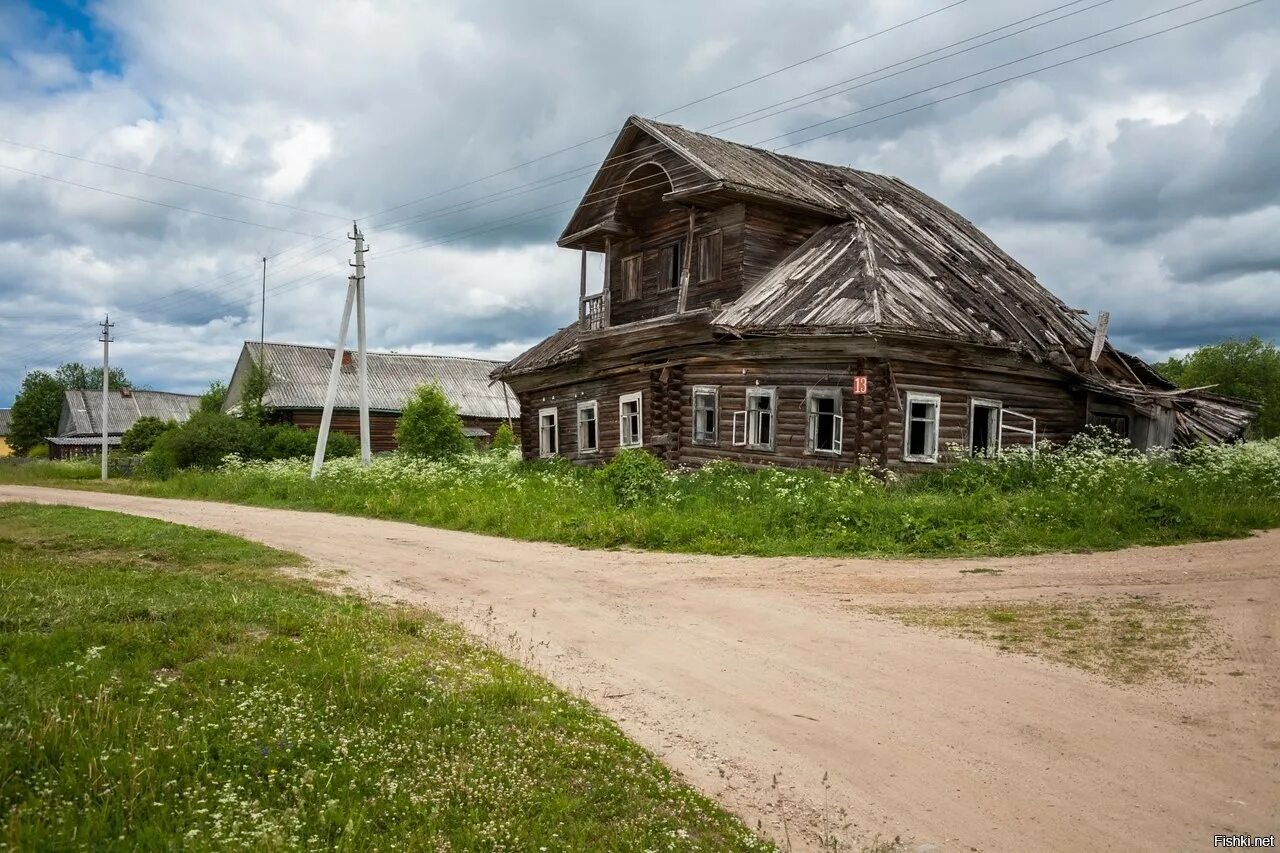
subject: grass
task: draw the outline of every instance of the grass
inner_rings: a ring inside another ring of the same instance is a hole
[[[107,488],[145,495],[216,500],[404,520],[426,525],[593,548],[637,547],[651,550],[719,554],[846,556],[976,556],[1099,550],[1242,537],[1255,530],[1280,526],[1280,440],[1191,451],[1180,456],[1136,454],[1087,435],[1067,448],[1034,456],[1013,453],[995,462],[970,461],[917,478],[883,481],[864,471],[835,475],[813,470],[747,469],[724,463],[669,475],[631,460],[621,470],[581,468],[565,463],[521,463],[490,454],[434,464],[396,457],[376,460],[373,469],[361,469],[354,460],[334,460],[314,482],[302,461],[235,464],[216,471],[187,470],[165,481],[117,480]],[[0,481],[98,488],[93,464],[0,466]]]
[[[432,615],[332,596],[271,571],[300,559],[235,538],[145,519],[76,509],[0,504],[0,847],[7,849],[303,849],[572,850],[771,849],[725,812],[678,781],[658,762],[583,703],[476,645]]]
[[[989,643],[1003,650],[1037,656],[1091,672],[1117,683],[1134,684],[1163,681],[1187,683],[1198,678],[1197,662],[1212,654],[1216,639],[1207,617],[1190,604],[1130,595],[1122,598],[1100,598],[1063,603],[1013,602],[976,606],[912,606],[872,608],[874,613],[889,616],[908,625],[941,630]]]

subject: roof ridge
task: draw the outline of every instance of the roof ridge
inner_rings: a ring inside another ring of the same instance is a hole
[[[447,359],[462,361],[475,361],[489,363],[505,363],[499,359],[491,359],[474,356],[464,356],[443,354],[387,351],[379,350],[367,350],[367,355],[379,355],[403,357]],[[332,353],[335,347],[325,345],[277,342],[268,342],[260,344],[265,347],[286,347],[300,349],[307,349],[322,350]],[[250,341],[244,341],[245,346],[258,346],[260,342]],[[344,351],[353,353],[353,349],[348,347]]]

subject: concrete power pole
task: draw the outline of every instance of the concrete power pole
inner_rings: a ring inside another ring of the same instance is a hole
[[[109,421],[109,346],[113,339],[110,331],[114,325],[109,320],[109,315],[105,315],[104,320],[99,324],[101,328],[100,339],[103,345],[101,417],[101,479],[105,482],[108,478],[108,443]]]
[[[358,224],[353,222],[353,233],[350,238],[354,241],[356,292],[357,333],[358,355],[357,370],[359,389],[359,421],[362,465],[367,466],[371,464],[371,439],[370,432],[367,363],[365,296],[365,273],[364,254],[368,251]]]
[[[356,263],[352,264],[356,272],[349,276],[348,287],[335,348],[311,472],[312,480],[317,476],[323,464],[331,423],[353,304],[357,305],[358,349],[359,362],[358,371],[360,402],[360,419],[362,462],[367,465],[371,457],[369,441],[367,375],[365,360],[365,327],[363,289],[364,267],[363,256],[368,250],[363,241],[363,237],[357,226],[350,238],[356,241]]]

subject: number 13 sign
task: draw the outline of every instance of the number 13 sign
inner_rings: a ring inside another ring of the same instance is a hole
[[[868,376],[864,375],[854,375],[852,378],[852,393],[855,395],[864,395],[868,393]]]

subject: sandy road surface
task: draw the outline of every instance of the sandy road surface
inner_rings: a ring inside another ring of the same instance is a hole
[[[639,553],[600,553],[333,515],[50,489],[0,487],[0,499],[51,502],[122,511],[223,531],[300,553],[314,561],[312,572],[365,592],[429,606],[505,647],[565,687],[583,694],[686,777],[745,818],[798,849],[813,848],[824,827],[854,845],[896,836],[954,851],[1211,850],[1213,834],[1280,832],[1280,532],[1240,541],[1098,554],[954,561],[890,561],[715,558]],[[1177,688],[1122,689],[1076,671],[866,615],[856,605],[884,602],[927,602],[1141,591],[1204,602],[1224,632],[1228,657],[1207,667],[1207,684]],[[999,566],[1000,576],[960,574],[965,565]]]

